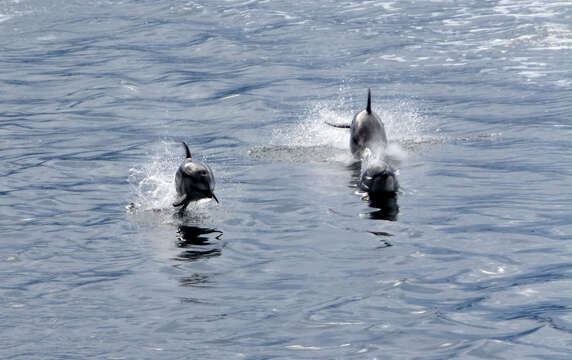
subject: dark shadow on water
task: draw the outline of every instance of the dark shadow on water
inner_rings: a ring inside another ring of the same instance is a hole
[[[376,236],[386,238],[384,237],[389,237],[394,236],[390,233],[381,231],[370,231],[368,232]],[[378,246],[377,249],[387,248],[393,246],[393,245],[390,241],[386,239],[382,239],[381,241],[382,245]]]
[[[189,245],[204,245],[208,243],[211,237],[205,235],[216,234],[215,239],[220,240],[223,234],[222,231],[210,228],[206,228],[195,226],[184,225],[180,225],[177,232],[178,246],[183,247]]]
[[[176,246],[184,250],[172,259],[179,261],[193,262],[219,256],[223,253],[222,252],[220,241],[224,232],[211,228],[207,228],[193,225],[178,225]],[[184,287],[209,287],[211,282],[209,274],[199,273],[194,273],[179,278],[180,285]],[[203,303],[202,300],[194,298],[185,298],[181,300],[185,303]]]
[[[218,244],[212,242],[215,240],[221,240],[223,233],[216,229],[185,225],[179,225],[177,233],[177,239],[176,246],[184,250],[176,257],[173,259],[181,261],[196,261],[205,258],[220,256],[222,252]]]
[[[183,277],[179,279],[181,286],[188,287],[204,287],[208,286],[209,282],[209,278],[207,275],[203,274],[196,273],[189,276]]]
[[[368,213],[370,218],[376,220],[381,220],[396,221],[399,211],[399,207],[397,201],[397,194],[393,194],[382,198],[369,199],[369,204],[371,208],[375,208],[376,210]]]

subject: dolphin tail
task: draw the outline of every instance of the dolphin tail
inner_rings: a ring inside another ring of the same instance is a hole
[[[369,88],[368,89],[368,94],[366,110],[368,114],[370,114],[372,113],[371,106],[371,92]]]
[[[192,158],[191,153],[186,142],[182,141],[184,142],[182,142],[185,148],[186,154],[186,158],[192,159],[190,158]]]
[[[352,126],[349,124],[332,124],[334,123],[324,122],[328,125],[336,128],[342,128],[346,129],[346,128],[348,129]]]

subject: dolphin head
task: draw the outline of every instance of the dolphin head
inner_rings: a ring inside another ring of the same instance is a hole
[[[211,169],[205,164],[186,159],[180,167],[178,172],[180,175],[180,186],[184,193],[198,199],[198,198],[209,197],[214,198],[214,193],[215,180]]]
[[[395,172],[386,162],[379,161],[367,167],[362,173],[360,178],[359,187],[362,190],[368,193],[371,198],[382,196],[389,196],[394,194],[398,191],[399,186]]]
[[[176,190],[179,200],[172,205],[177,206],[183,205],[187,206],[189,202],[205,198],[212,198],[219,202],[214,193],[215,181],[213,173],[209,166],[199,162],[193,161],[189,150],[187,144],[183,142],[186,152],[186,159],[180,166],[175,177]]]

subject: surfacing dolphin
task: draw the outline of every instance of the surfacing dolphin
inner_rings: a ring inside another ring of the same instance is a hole
[[[186,153],[186,158],[177,171],[175,178],[175,184],[178,198],[173,204],[174,208],[182,206],[179,210],[182,214],[190,202],[206,198],[211,198],[218,202],[218,200],[214,194],[215,181],[212,171],[208,165],[198,162],[193,161],[190,151],[186,143],[183,143]]]
[[[384,126],[381,120],[371,109],[371,92],[369,88],[366,108],[355,115],[350,125],[341,124],[343,125],[327,123],[328,125],[340,128],[350,128],[350,150],[355,159],[361,159],[366,148],[376,154],[383,152],[387,144],[387,138]]]
[[[361,174],[358,186],[361,190],[367,192],[370,200],[375,202],[377,200],[393,196],[398,192],[399,186],[395,172],[390,165],[383,161],[376,161],[376,162],[368,166]]]
[[[328,123],[331,126],[350,129],[350,149],[353,156],[361,161],[362,165],[360,179],[358,186],[362,191],[367,192],[371,201],[376,201],[381,199],[393,197],[397,194],[399,187],[395,170],[383,159],[387,141],[387,137],[383,123],[379,117],[371,110],[371,91],[369,88],[366,108],[355,115],[350,125],[340,125]]]

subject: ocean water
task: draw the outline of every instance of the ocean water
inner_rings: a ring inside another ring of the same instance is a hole
[[[454,1],[222,1],[0,0],[0,359],[571,359],[572,347],[572,8],[568,2],[528,0]],[[326,126],[325,122],[346,123],[365,106],[367,88],[373,93],[373,108],[385,124],[390,142],[387,156],[399,171],[400,192],[394,203],[370,204],[356,190],[360,167],[350,157],[347,131]],[[209,164],[215,173],[218,204],[205,200],[192,205],[182,218],[172,210],[175,171],[185,155],[180,141],[188,142],[194,157]]]

